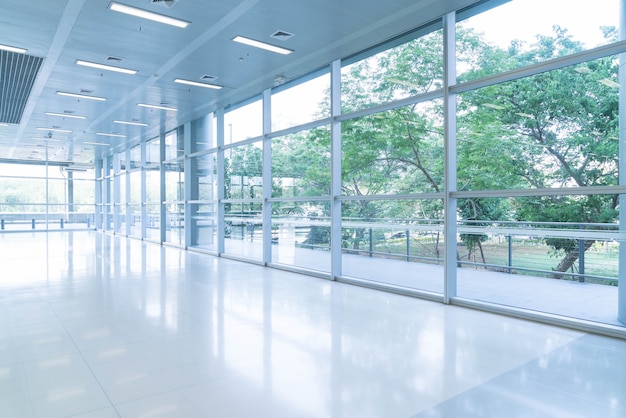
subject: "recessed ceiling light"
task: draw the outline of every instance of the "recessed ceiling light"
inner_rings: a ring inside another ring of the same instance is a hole
[[[141,103],[138,103],[137,106],[156,109],[174,111],[178,111],[178,109],[176,108],[163,106],[157,105],[153,105]]]
[[[129,6],[119,3],[115,2],[111,2],[108,7],[111,10],[127,14],[146,19],[170,25],[181,28],[186,28],[190,22],[174,18],[142,9],[137,8]]]
[[[100,136],[117,137],[122,138],[126,138],[126,135],[111,133],[96,132],[95,134]]]
[[[115,123],[128,125],[139,126],[143,126],[145,127],[150,126],[146,123],[138,122],[134,121],[130,121],[114,120],[113,122]]]
[[[291,54],[294,51],[289,49],[279,47],[266,43],[248,38],[241,36],[237,36],[231,40],[233,41],[255,47],[259,48],[273,52],[285,55]]]
[[[86,116],[70,114],[63,113],[45,112],[46,115],[51,116],[62,117],[67,118],[82,119],[86,119]]]
[[[83,144],[87,145],[104,146],[110,147],[110,144],[97,142],[83,142]]]
[[[0,44],[0,50],[4,50],[6,51],[19,53],[24,54],[28,51],[27,50],[22,48],[15,47],[7,45]]]
[[[81,60],[76,60],[76,64],[78,65],[90,67],[105,70],[123,73],[128,74],[134,75],[138,71],[129,69],[118,67],[102,64]]]
[[[56,94],[64,96],[93,100],[100,101],[105,101],[108,99],[101,97],[94,96],[79,94],[66,92],[58,91],[57,90]]]
[[[218,85],[205,83],[198,82],[182,79],[178,79],[178,78],[174,80],[174,82],[193,86],[202,87],[212,89],[220,89],[223,87]]]
[[[37,127],[36,129],[39,130],[57,132],[66,133],[70,133],[73,131],[71,130],[56,128]]]

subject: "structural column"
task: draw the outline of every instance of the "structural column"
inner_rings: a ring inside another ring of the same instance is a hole
[[[444,152],[445,189],[444,204],[444,239],[445,243],[444,264],[444,303],[450,303],[450,298],[457,296],[457,262],[456,258],[457,250],[457,226],[456,222],[457,200],[452,194],[457,191],[457,165],[456,122],[456,95],[450,92],[450,87],[456,83],[455,12],[443,16],[444,52]]]
[[[342,275],[341,266],[341,224],[342,208],[340,199],[342,182],[341,175],[341,122],[336,119],[341,115],[341,63],[338,59],[331,64],[331,158],[331,200],[330,204],[331,214],[331,281]]]
[[[626,52],[619,55],[619,82],[620,86],[619,91],[619,153],[619,185],[622,186],[626,185]],[[618,307],[618,318],[622,323],[626,324],[626,240],[620,237],[619,266]],[[621,235],[626,233],[626,195],[622,194],[620,198],[619,228]],[[620,40],[626,40],[626,0],[621,0],[620,5]]]
[[[271,167],[272,159],[271,139],[269,135],[271,132],[271,90],[268,89],[263,92],[263,143],[263,166],[262,170],[263,184],[262,226],[263,230],[263,263],[266,265],[272,261],[272,204],[269,200],[272,196],[272,171]]]

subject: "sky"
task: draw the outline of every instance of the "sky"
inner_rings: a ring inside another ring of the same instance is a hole
[[[566,29],[578,40],[583,41],[587,48],[592,48],[606,43],[601,36],[600,26],[619,26],[620,0],[515,0],[467,20],[467,24],[480,29],[492,44],[502,47],[508,46],[511,40],[516,39],[532,42],[536,34],[552,34],[552,25],[556,24]]]

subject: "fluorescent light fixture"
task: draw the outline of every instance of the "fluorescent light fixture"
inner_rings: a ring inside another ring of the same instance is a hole
[[[122,138],[126,138],[126,135],[111,133],[96,132],[95,134],[100,136],[117,137]]]
[[[67,133],[71,133],[73,131],[71,130],[56,128],[37,127],[36,129],[39,130],[55,132]]]
[[[279,47],[266,43],[248,38],[241,36],[237,36],[231,40],[233,41],[255,47],[277,53],[285,55],[291,54],[294,51],[288,49]]]
[[[106,143],[94,142],[83,142],[83,144],[87,145],[104,146],[110,147],[110,145]]]
[[[212,89],[220,89],[223,87],[222,86],[211,84],[193,81],[178,78],[173,81],[176,83],[184,84],[194,86],[207,88]]]
[[[186,28],[190,22],[174,18],[142,9],[137,8],[129,6],[119,3],[115,2],[111,2],[108,7],[111,10],[142,18],[162,23],[181,28]]]
[[[137,106],[149,108],[164,110],[177,111],[179,110],[176,108],[164,106],[157,105],[153,105],[141,103],[138,103]]]
[[[105,70],[123,73],[128,74],[134,75],[138,71],[129,69],[118,67],[102,64],[81,60],[76,60],[76,64],[78,65]]]
[[[100,101],[106,101],[107,99],[102,97],[92,96],[80,94],[66,92],[58,91],[57,90],[56,94],[69,97],[81,98],[86,99]]]
[[[53,138],[41,137],[33,137],[30,139],[34,140],[43,141],[60,142],[61,142],[61,140]]]
[[[134,121],[130,121],[114,120],[113,122],[115,123],[129,125],[137,126],[141,126],[145,127],[150,126],[146,123],[138,122]]]
[[[14,47],[7,45],[0,44],[0,50],[4,50],[6,51],[19,53],[24,54],[28,51],[27,50],[22,48]]]
[[[0,123],[0,126],[6,127],[10,126],[8,124],[4,123]]]
[[[67,118],[82,119],[86,119],[86,116],[70,114],[60,113],[48,112],[44,112],[46,115],[51,116],[62,117]]]

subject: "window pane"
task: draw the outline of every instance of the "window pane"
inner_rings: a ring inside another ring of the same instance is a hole
[[[161,162],[160,155],[160,140],[158,137],[153,139],[146,142],[146,164],[158,164]]]
[[[184,188],[184,162],[180,160],[169,163],[164,163],[165,171],[165,182],[166,196],[165,200],[170,201],[185,201]]]
[[[439,89],[443,87],[443,40],[442,29],[431,33],[368,58],[342,68],[341,74],[342,82],[341,100],[342,104],[342,113],[353,111]]]
[[[262,102],[258,100],[254,102],[238,108],[229,112],[224,114],[224,123],[225,129],[224,140],[225,144],[229,144],[241,141],[250,138],[260,137],[263,133],[262,114]]]
[[[330,271],[330,201],[316,201],[304,202],[298,201],[296,202],[281,202],[272,204],[272,261],[277,263],[326,272]]]
[[[325,74],[277,93],[273,94],[271,99],[272,119],[272,131],[275,131],[317,120],[330,116],[330,74]]]
[[[192,158],[192,168],[195,172],[197,180],[194,184],[197,188],[194,192],[192,189],[192,196],[189,197],[189,200],[213,200],[217,198],[217,170],[216,153],[211,153]]]
[[[330,194],[330,130],[324,127],[272,139],[272,197],[317,196],[326,196]]]
[[[165,160],[169,160],[174,159],[180,156],[184,155],[184,137],[182,134],[182,127],[180,136],[178,130],[174,130],[166,133],[165,138]]]
[[[263,256],[262,233],[262,203],[225,203],[225,253],[245,257],[251,259],[262,260]]]
[[[473,79],[575,53],[617,41],[619,24],[619,0],[600,0],[593,2],[562,0],[513,0],[493,9],[460,22],[457,29],[457,48],[458,58],[457,71],[461,80]]]
[[[441,192],[443,187],[443,129],[442,116],[443,106],[441,100],[435,100],[347,121],[342,126],[342,172],[343,194],[351,195],[399,194],[429,192]]]
[[[617,75],[618,65],[616,57],[607,58],[544,73],[538,75],[461,94],[459,98],[458,143],[459,189],[466,190],[575,187],[615,185],[618,180],[618,89]]]
[[[216,127],[216,120],[214,112],[191,122],[191,134],[192,152],[196,152],[209,149],[216,148],[217,144],[217,138],[214,132]]]
[[[210,203],[208,204],[190,204],[191,208],[191,246],[194,247],[212,251],[217,251],[217,203]]]
[[[389,284],[439,293],[443,293],[443,261],[444,253],[443,230],[443,201],[425,200],[369,201],[365,200],[346,201],[342,203],[342,259],[344,275]]]
[[[225,150],[225,165],[226,169],[225,178],[225,197],[228,199],[240,199],[261,198],[263,195],[262,189],[263,185],[262,178],[262,143],[257,143]]]

